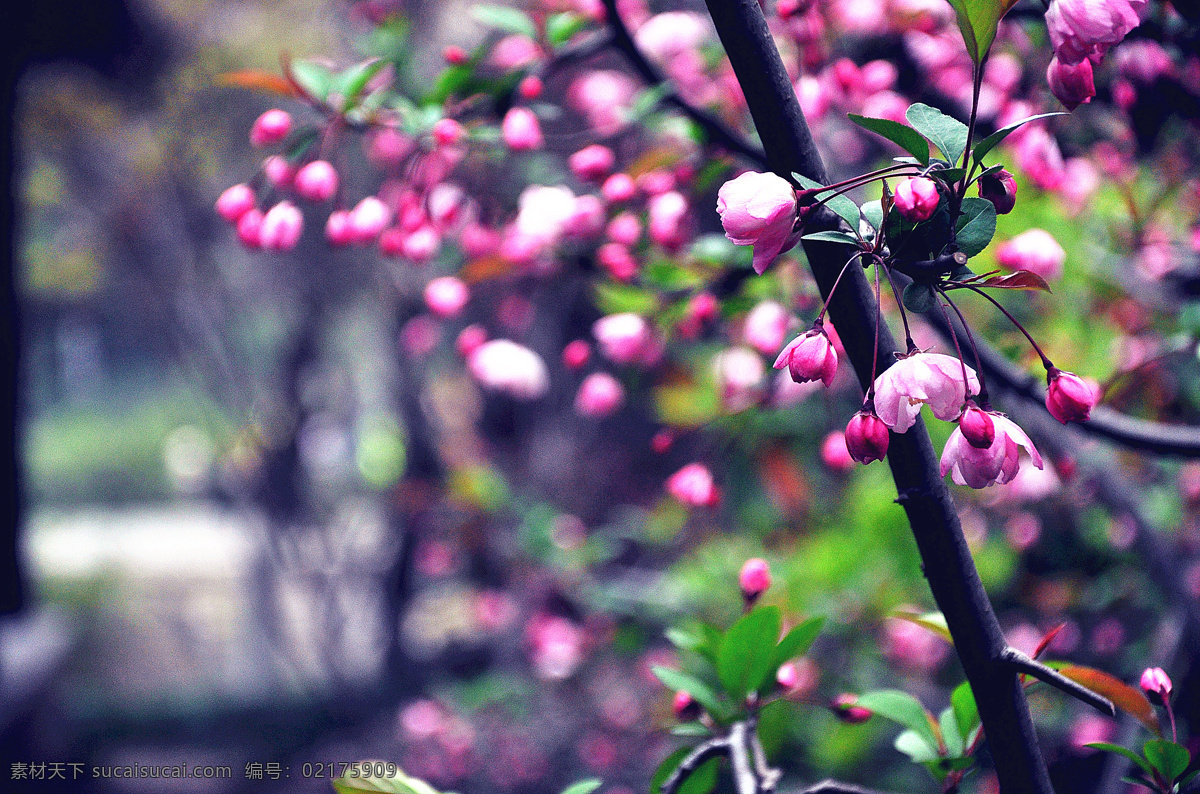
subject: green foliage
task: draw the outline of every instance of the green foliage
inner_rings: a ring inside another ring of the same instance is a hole
[[[943,113],[939,110],[923,103],[915,103],[906,111],[906,118],[916,131],[923,135],[936,146],[950,165],[957,163],[961,158],[967,143],[968,128],[965,124]]]
[[[949,0],[956,13],[957,22],[968,52],[977,67],[981,67],[995,38],[999,22],[1006,12],[1015,4],[1016,0]]]
[[[923,137],[910,127],[890,119],[872,118],[851,113],[847,116],[854,123],[895,143],[915,157],[921,165],[928,165],[930,157],[929,145]]]
[[[535,40],[538,36],[537,27],[529,15],[515,8],[504,6],[482,4],[472,6],[470,12],[472,18],[486,26],[502,32],[522,35]]]
[[[962,200],[961,209],[962,214],[957,221],[956,239],[960,250],[969,257],[974,257],[983,251],[990,243],[995,233],[997,214],[992,202],[983,198],[967,197]]]

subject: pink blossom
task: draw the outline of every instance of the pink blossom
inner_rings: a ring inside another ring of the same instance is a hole
[[[1020,134],[1015,143],[1017,164],[1034,182],[1041,190],[1058,190],[1066,179],[1065,166],[1061,152],[1056,141],[1039,123],[1023,130],[1017,130]]]
[[[680,690],[675,693],[672,703],[672,710],[677,720],[681,722],[689,722],[699,718],[702,712],[702,708],[686,690]]]
[[[652,344],[652,332],[645,319],[635,313],[620,313],[599,318],[593,325],[593,333],[606,357],[618,364],[628,364],[642,359]]]
[[[386,126],[377,128],[368,135],[365,141],[367,156],[374,164],[385,167],[395,167],[401,164],[408,155],[412,152],[415,145],[411,138],[392,127]]]
[[[956,428],[948,440],[941,456],[940,471],[943,476],[949,472],[956,483],[979,489],[998,483],[1003,484],[1013,480],[1019,469],[1019,448],[1023,446],[1038,469],[1042,468],[1044,462],[1030,439],[1020,427],[1003,415],[993,413],[991,417],[995,428],[995,437],[992,445],[985,449],[976,448],[969,443],[964,436],[961,428]]]
[[[505,144],[514,151],[527,151],[540,148],[544,143],[539,121],[531,110],[521,107],[512,107],[506,114],[502,123],[502,134]]]
[[[910,621],[891,616],[884,624],[884,634],[881,644],[884,655],[892,661],[908,669],[928,673],[936,669],[947,656],[950,650],[949,644],[935,633]],[[913,607],[902,607],[901,610],[911,610]]]
[[[1097,62],[1110,47],[1118,43],[1134,28],[1140,24],[1139,13],[1146,5],[1146,0],[1055,0],[1045,15],[1049,36],[1057,58],[1066,63],[1075,64],[1088,57]]]
[[[1007,214],[1015,208],[1017,186],[1013,175],[1006,170],[1002,169],[994,173],[983,177],[978,182],[978,192],[979,196],[991,202],[995,208],[997,214]]]
[[[458,121],[448,118],[443,118],[434,124],[432,131],[432,135],[436,144],[441,147],[453,146],[460,142],[466,135],[466,131]]]
[[[601,188],[602,194],[607,201],[617,203],[628,201],[637,195],[637,186],[632,177],[624,173],[616,173],[606,179]]]
[[[237,223],[244,214],[255,207],[257,201],[255,193],[252,188],[245,184],[236,184],[223,191],[216,201],[215,208],[218,214],[229,223]]]
[[[432,279],[426,286],[424,293],[424,301],[432,313],[442,318],[452,318],[458,316],[467,303],[470,297],[470,291],[466,284],[459,278],[452,276],[446,276]]]
[[[874,385],[876,413],[894,432],[904,433],[913,425],[923,403],[928,403],[935,416],[944,421],[956,420],[964,405],[968,389],[971,394],[977,394],[980,387],[974,370],[966,365],[966,385],[963,379],[964,365],[959,359],[942,354],[919,352],[901,358],[877,377]]]
[[[742,346],[737,346],[722,351],[713,357],[713,365],[721,395],[722,405],[726,410],[734,412],[744,410],[758,401],[762,395],[762,387],[765,371],[761,357],[750,349]]]
[[[325,226],[325,236],[330,245],[338,247],[348,245],[354,241],[354,236],[350,224],[350,213],[345,210],[336,210],[330,213]]]
[[[513,34],[503,38],[494,45],[489,57],[491,64],[504,71],[510,71],[524,67],[538,60],[542,55],[542,50],[534,40],[526,36],[518,34]]]
[[[549,378],[544,362],[537,353],[508,339],[496,339],[484,343],[473,351],[468,359],[468,367],[474,377],[483,385],[489,388],[506,393],[519,400],[534,400],[545,394],[549,387]]]
[[[331,198],[337,191],[339,181],[337,172],[333,165],[323,160],[316,160],[305,165],[297,172],[293,180],[293,188],[300,197],[313,202],[324,202]]]
[[[805,334],[795,338],[781,351],[773,365],[775,369],[781,369],[786,366],[795,382],[800,383],[818,380],[822,381],[826,387],[830,386],[837,372],[838,357],[829,338],[822,327],[817,327]]]
[[[642,223],[636,214],[627,211],[620,213],[609,222],[606,228],[606,236],[612,241],[627,246],[635,245],[640,238],[642,231]]]
[[[779,254],[796,243],[798,237],[792,234],[797,215],[795,191],[787,181],[772,173],[746,172],[722,185],[718,193],[717,209],[727,238],[737,245],[754,245],[753,263],[755,271],[761,274]]]
[[[455,343],[456,351],[465,358],[469,357],[477,348],[487,341],[488,337],[486,329],[478,324],[472,324],[463,328],[456,338]]]
[[[542,614],[534,617],[526,626],[525,634],[534,668],[539,677],[552,680],[561,680],[569,677],[583,661],[585,635],[580,627],[563,617]]]
[[[571,370],[577,370],[583,367],[589,361],[591,354],[591,349],[589,344],[583,339],[576,339],[565,345],[562,354],[562,359],[564,366]]]
[[[637,29],[634,37],[635,42],[647,57],[661,65],[699,47],[710,35],[712,28],[706,16],[695,12],[681,11],[673,11],[657,14],[649,19]]]
[[[387,226],[391,222],[392,213],[382,201],[376,196],[369,196],[362,199],[350,212],[348,220],[351,234],[355,243],[367,243],[376,238]]]
[[[283,189],[290,186],[295,170],[293,166],[287,159],[280,155],[273,155],[266,158],[263,162],[263,172],[272,186]]]
[[[791,318],[784,306],[776,301],[769,300],[758,303],[748,314],[743,328],[743,337],[745,342],[767,356],[778,350],[784,341]]]
[[[441,246],[441,239],[436,230],[429,224],[425,224],[411,232],[402,236],[399,249],[399,253],[404,257],[414,263],[421,264],[427,262],[437,254]]]
[[[617,133],[627,122],[632,101],[637,89],[636,83],[625,73],[614,70],[592,70],[575,79],[568,89],[567,97],[569,104],[586,118],[589,125],[598,135],[606,137]]]
[[[668,493],[683,504],[692,507],[713,506],[720,502],[720,493],[708,468],[700,463],[690,463],[673,474],[667,481],[665,486]]]
[[[631,281],[638,272],[638,260],[631,252],[628,247],[620,243],[613,242],[602,245],[596,252],[596,261],[615,280],[626,282]]]
[[[970,445],[978,449],[987,449],[993,444],[995,437],[995,426],[990,413],[981,409],[971,402],[964,411],[958,422],[959,428]]]
[[[1048,410],[1054,418],[1064,424],[1070,421],[1082,422],[1087,420],[1093,407],[1098,403],[1100,396],[1098,388],[1073,373],[1051,368],[1047,373],[1048,386],[1046,404]]]
[[[651,197],[648,202],[648,235],[653,242],[670,252],[677,252],[688,239],[688,227],[687,223],[689,207],[687,199],[677,191],[671,190]]]
[[[588,194],[577,197],[574,202],[571,214],[564,223],[563,229],[566,235],[576,239],[586,239],[596,236],[605,227],[606,211],[603,201],[595,195]]]
[[[1146,668],[1142,674],[1140,680],[1140,688],[1155,702],[1160,704],[1168,700],[1172,691],[1172,681],[1162,668]]]
[[[673,190],[677,184],[677,176],[670,171],[657,169],[641,174],[636,181],[639,189],[649,196],[657,196]]]
[[[521,97],[527,100],[532,100],[541,96],[544,90],[544,82],[536,75],[531,74],[523,78],[518,85],[518,92]]]
[[[849,452],[845,433],[837,429],[827,434],[823,440],[820,449],[821,459],[829,469],[839,472],[846,472],[852,469],[854,465],[854,459]]]
[[[271,109],[259,116],[254,123],[250,131],[250,143],[256,148],[263,148],[279,142],[286,138],[291,130],[292,124],[291,116],[287,112],[280,109]]]
[[[845,445],[850,456],[854,460],[865,465],[878,460],[882,460],[886,455],[890,439],[887,425],[876,415],[867,410],[863,410],[856,413],[848,423],[845,433]]]
[[[766,560],[759,558],[752,558],[745,561],[740,570],[738,579],[739,587],[745,599],[749,601],[757,600],[771,585],[771,574],[769,565]]]
[[[608,416],[620,408],[624,401],[625,391],[620,382],[610,374],[603,372],[595,372],[584,379],[577,393],[574,405],[576,412],[583,416],[597,418]]]
[[[797,660],[786,662],[777,669],[776,682],[783,691],[785,696],[791,699],[799,699],[811,693],[815,688],[819,680],[820,670],[811,659],[805,657]]]
[[[236,232],[240,243],[245,247],[251,249],[261,248],[261,242],[260,231],[264,217],[262,211],[256,208],[251,208],[242,214],[236,225]]]
[[[263,218],[259,233],[261,247],[270,251],[287,251],[295,247],[299,240],[303,229],[303,217],[299,209],[289,201],[282,201],[270,209]]]
[[[850,724],[860,724],[867,721],[873,716],[873,712],[863,707],[857,705],[857,696],[851,693],[841,693],[833,699],[830,706],[832,712],[840,721]]]
[[[1088,103],[1096,94],[1092,64],[1090,60],[1085,59],[1073,64],[1067,64],[1054,57],[1049,64],[1047,71],[1047,81],[1052,93],[1068,111],[1072,111],[1082,104]]]
[[[1042,229],[1028,229],[999,246],[996,252],[996,259],[1001,266],[1013,270],[1027,270],[1049,281],[1061,277],[1066,254],[1051,234]]]
[[[592,144],[572,154],[568,159],[568,164],[573,173],[581,180],[594,182],[599,180],[609,173],[615,165],[615,155],[611,149],[599,144]]]
[[[902,217],[911,222],[918,222],[926,220],[931,217],[936,210],[940,200],[940,196],[936,184],[930,179],[923,177],[909,177],[900,181],[897,185],[894,192],[895,206]]]

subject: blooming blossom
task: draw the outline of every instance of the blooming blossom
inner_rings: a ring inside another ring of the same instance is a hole
[[[995,484],[1003,484],[1013,480],[1019,469],[1019,455],[1021,446],[1027,451],[1035,467],[1042,468],[1043,460],[1026,433],[1015,423],[1003,415],[992,413],[991,417],[995,432],[993,443],[985,449],[976,448],[969,443],[960,428],[955,429],[944,448],[940,464],[941,474],[951,473],[954,482],[974,488],[982,488]]]
[[[753,267],[761,275],[780,253],[794,245],[798,238],[793,232],[796,215],[796,201],[794,189],[787,181],[772,173],[746,172],[722,185],[718,193],[717,209],[727,238],[737,245],[754,245]]]
[[[935,417],[949,422],[957,418],[963,407],[969,389],[971,394],[977,394],[980,386],[974,370],[957,359],[943,354],[918,352],[902,358],[878,376],[874,384],[876,413],[894,432],[905,433],[914,423],[923,403],[928,403]],[[966,375],[966,385],[963,379],[964,367]]]
[[[716,505],[720,500],[720,493],[708,468],[700,463],[691,463],[680,469],[667,480],[666,489],[669,494],[687,506],[695,507]]]
[[[1057,58],[1064,63],[1075,64],[1087,58],[1097,62],[1110,47],[1120,42],[1134,28],[1140,24],[1139,13],[1146,7],[1146,0],[1056,0],[1045,15],[1049,36]]]

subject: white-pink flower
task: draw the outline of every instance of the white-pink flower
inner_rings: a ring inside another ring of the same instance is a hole
[[[720,493],[715,484],[710,470],[701,463],[692,463],[683,467],[667,480],[666,487],[669,494],[687,506],[695,507],[716,505],[720,500]]]
[[[597,418],[607,416],[618,410],[624,401],[625,392],[620,382],[610,374],[605,372],[596,372],[589,375],[581,384],[574,403],[576,412],[583,416]]]
[[[518,399],[527,400],[535,399],[545,394],[549,387],[548,371],[541,357],[532,350],[507,339],[498,339],[483,343],[470,354],[467,365],[473,376],[484,386],[507,393]]]
[[[999,246],[996,253],[997,262],[1003,267],[1014,270],[1027,270],[1049,281],[1061,277],[1066,257],[1065,251],[1050,233],[1040,228],[1033,228],[1025,231]]]
[[[981,449],[972,446],[959,428],[954,429],[941,455],[940,470],[943,476],[949,472],[956,483],[974,488],[983,488],[991,485],[1009,483],[1018,473],[1021,446],[1027,451],[1035,467],[1040,469],[1044,466],[1042,458],[1025,432],[1015,423],[1003,415],[992,413],[991,417],[995,428],[995,439],[989,447]]]
[[[1139,13],[1146,5],[1146,0],[1056,0],[1045,15],[1049,36],[1057,57],[1064,63],[1075,64],[1087,57],[1097,62],[1110,47],[1120,42],[1134,28],[1140,24]]]
[[[642,358],[651,346],[652,336],[649,325],[644,318],[634,313],[620,313],[600,318],[593,324],[593,333],[606,357],[618,364],[632,363]]]
[[[783,305],[775,301],[769,300],[758,303],[747,316],[743,329],[743,338],[750,345],[765,355],[774,354],[784,342],[791,317]]]
[[[971,394],[977,394],[980,387],[975,371],[956,358],[942,354],[919,352],[902,358],[878,376],[874,384],[876,413],[894,432],[905,433],[914,423],[922,404],[927,403],[936,417],[944,421],[956,420],[964,405],[968,386]],[[963,379],[964,366],[967,378],[966,386]]]
[[[760,275],[779,254],[796,243],[799,237],[792,233],[797,211],[795,191],[787,181],[772,173],[747,172],[723,184],[718,193],[717,209],[727,238],[737,245],[754,245],[753,266]]]

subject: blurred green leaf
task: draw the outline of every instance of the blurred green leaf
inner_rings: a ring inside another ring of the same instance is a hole
[[[939,716],[939,726],[942,738],[946,748],[947,755],[951,757],[959,757],[964,751],[964,737],[958,727],[956,714],[952,706],[943,710]]]
[[[327,98],[335,76],[328,67],[312,61],[302,60],[292,60],[288,65],[288,72],[292,80],[310,97],[319,102],[325,102]]]
[[[937,749],[941,744],[936,733],[932,716],[915,697],[899,690],[879,690],[863,694],[858,698],[857,705],[868,709],[874,713],[898,723],[916,733],[926,744]]]
[[[706,794],[715,787],[717,780],[717,774],[720,757],[709,760],[702,764],[687,777],[677,790],[681,794]],[[662,785],[693,749],[689,747],[682,747],[670,754],[659,766],[650,781],[650,794],[660,794]]]
[[[337,794],[440,794],[437,790],[423,780],[409,776],[398,770],[395,775],[388,777],[376,777],[372,776],[360,777],[345,775],[332,782]]]
[[[343,111],[354,103],[370,81],[386,66],[387,62],[380,59],[372,59],[349,67],[338,74],[331,88],[331,93],[340,94],[343,98]]]
[[[894,744],[895,749],[906,755],[915,763],[925,763],[938,760],[940,756],[936,746],[930,745],[926,738],[912,730],[905,730],[896,737]]]
[[[578,32],[586,26],[587,20],[583,15],[572,12],[561,12],[548,17],[546,23],[546,38],[552,47],[559,47],[566,43]]]
[[[607,282],[598,282],[595,286],[597,306],[604,314],[612,314],[630,312],[645,315],[653,315],[659,309],[659,300],[653,292],[637,286]]]
[[[598,778],[591,778],[576,782],[562,791],[561,794],[589,794],[599,788],[604,782]]]
[[[651,667],[651,672],[666,686],[674,692],[685,691],[698,703],[715,718],[719,718],[725,714],[726,709],[716,692],[706,684],[693,676],[678,670],[656,665]]]
[[[758,690],[769,674],[781,626],[781,616],[779,608],[774,606],[759,606],[743,616],[726,632],[717,661],[718,676],[725,691],[736,702],[742,702],[748,693]]]
[[[759,692],[767,692],[774,684],[774,674],[782,664],[796,657],[804,655],[820,632],[825,622],[825,616],[819,616],[810,619],[798,625],[789,631],[775,648],[767,677],[759,687]]]
[[[950,643],[953,644],[953,639],[948,628],[944,615],[938,611],[923,613],[916,613],[903,610],[893,610],[888,616],[901,620],[912,623],[928,630]]]
[[[487,26],[504,32],[523,35],[536,41],[538,34],[537,28],[532,19],[525,13],[515,8],[503,6],[483,4],[471,7],[470,14],[475,20]]]

